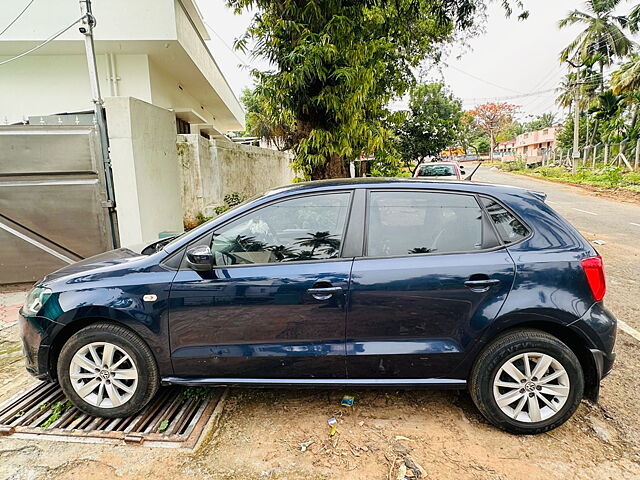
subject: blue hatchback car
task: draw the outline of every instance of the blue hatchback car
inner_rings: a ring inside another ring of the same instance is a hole
[[[543,194],[515,188],[466,182],[437,182],[414,179],[361,179],[301,183],[273,190],[169,241],[158,242],[138,252],[124,248],[98,255],[53,273],[36,284],[21,311],[21,332],[29,371],[39,378],[59,382],[66,395],[82,411],[104,417],[121,417],[137,412],[149,402],[161,384],[278,386],[436,388],[467,389],[482,414],[493,424],[510,432],[530,434],[548,431],[570,418],[584,396],[597,400],[600,380],[612,369],[617,319],[604,307],[605,281],[601,257],[577,231],[545,203]]]

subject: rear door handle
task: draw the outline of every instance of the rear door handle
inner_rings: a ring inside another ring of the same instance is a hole
[[[327,300],[333,296],[331,295],[342,293],[343,291],[342,287],[314,287],[307,289],[307,292],[312,295],[315,299],[320,300]]]

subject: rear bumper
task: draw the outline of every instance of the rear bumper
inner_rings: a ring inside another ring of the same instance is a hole
[[[45,344],[46,334],[46,327],[50,324],[50,320],[43,317],[26,317],[20,311],[18,320],[20,336],[23,344],[23,352],[25,356],[25,362],[26,370],[37,379],[52,381],[48,366],[50,346]]]
[[[615,346],[617,327],[617,319],[601,302],[597,302],[578,320],[572,323],[570,327],[578,331],[587,341],[587,346],[592,362],[592,368],[585,372],[585,396],[594,401],[598,400],[600,388],[600,381],[611,372],[616,357]]]
[[[591,349],[590,351],[594,361],[595,367],[596,365],[597,378],[601,379],[608,375],[611,371],[614,363],[616,354],[612,352],[607,355],[603,351],[596,349]]]

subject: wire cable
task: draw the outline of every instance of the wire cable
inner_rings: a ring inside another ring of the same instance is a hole
[[[475,79],[503,90],[507,90],[518,94],[522,94],[522,92],[506,87],[499,85],[487,80],[464,71],[452,65],[448,65],[448,67],[459,72],[468,76]]]
[[[0,36],[4,34],[15,22],[19,19],[34,2],[36,0],[30,0],[29,2],[17,16],[1,31],[0,32]]]
[[[6,60],[0,61],[0,66],[23,57],[43,47],[67,31],[72,27],[81,21],[86,17],[82,16],[66,27],[51,36],[40,44],[28,50]]]
[[[247,67],[249,66],[247,61],[243,60],[237,53],[235,49],[228,45],[228,44],[221,35],[218,34],[214,28],[210,25],[203,19],[203,22],[208,29],[217,37],[218,37],[223,44],[241,63],[243,67]]]

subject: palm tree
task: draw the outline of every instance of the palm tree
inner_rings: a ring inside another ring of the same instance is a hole
[[[322,248],[325,254],[331,255],[337,252],[340,247],[340,240],[336,238],[327,231],[324,232],[308,233],[306,237],[296,238],[295,244],[304,247],[311,247],[310,255],[313,257],[315,253],[316,249]]]
[[[540,128],[546,128],[551,127],[555,124],[557,123],[556,120],[556,114],[551,112],[547,112],[549,113],[544,113],[542,114],[537,118]]]
[[[560,84],[556,89],[556,92],[558,92],[558,97],[556,97],[556,103],[561,107],[567,108],[572,111],[575,98],[575,93],[576,73],[568,73],[564,78]]]
[[[607,90],[599,95],[597,104],[588,111],[593,114],[596,119],[601,121],[603,137],[607,142],[619,142],[625,137],[626,125],[623,117],[625,104],[625,95],[615,95],[611,90]]]
[[[596,60],[599,65],[600,75],[603,74],[604,66],[611,65],[615,57],[623,57],[629,53],[634,44],[621,30],[627,26],[627,18],[623,16],[617,16],[612,13],[621,0],[586,0],[586,11],[574,10],[558,23],[560,28],[577,24],[581,24],[585,26],[584,30],[561,52],[560,57],[562,62],[574,59],[585,61]],[[604,91],[604,83],[602,78],[600,84],[600,92]]]
[[[628,93],[638,90],[640,90],[640,54],[634,53],[627,62],[623,64],[620,68],[613,73],[611,79],[611,85],[615,94]]]

